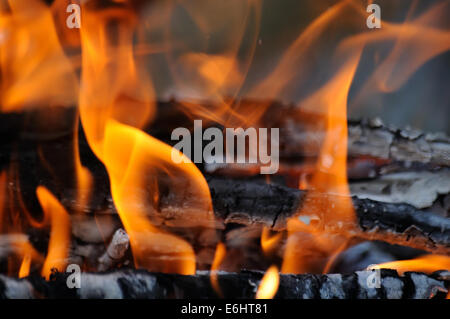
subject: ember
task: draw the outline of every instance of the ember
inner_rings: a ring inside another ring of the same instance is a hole
[[[386,1],[304,1],[287,10],[276,0],[189,1],[103,0],[76,1],[60,0],[0,0],[0,298],[158,298],[351,299],[448,298],[450,283],[450,142],[448,122],[448,96],[442,94],[449,82],[448,74],[433,72],[449,66],[450,32],[444,13],[450,10],[449,1],[438,0],[396,4]],[[218,314],[222,307],[186,303],[177,314]],[[250,310],[267,311],[257,300]],[[443,133],[423,133],[433,128]]]

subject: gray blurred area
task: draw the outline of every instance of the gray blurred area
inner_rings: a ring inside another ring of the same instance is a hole
[[[433,57],[419,67],[405,83],[397,90],[390,92],[375,91],[363,98],[355,99],[370,75],[376,70],[378,61],[389,53],[396,43],[383,43],[381,48],[377,44],[364,48],[348,98],[348,118],[367,118],[380,117],[385,123],[399,127],[410,127],[429,132],[443,131],[450,135],[450,54],[448,50]],[[315,19],[340,1],[324,0],[266,0],[254,2],[261,5],[260,22],[255,32],[253,20],[257,20],[250,9],[239,49],[238,59],[251,61],[245,80],[231,96],[246,97],[253,87],[268,77],[289,47]],[[199,5],[194,7],[198,12],[193,13],[176,5],[170,9],[171,14],[164,23],[176,39],[182,39],[183,43],[182,50],[191,50],[208,54],[220,54],[232,40],[235,24],[240,22],[238,12],[228,12],[226,8],[215,11],[201,4],[206,1],[192,1]],[[357,17],[353,11],[333,22],[320,40],[322,44],[313,48],[308,57],[308,64],[301,66],[293,64],[292,68],[304,71],[308,78],[301,81],[294,76],[290,81],[290,87],[277,97],[287,103],[298,103],[320,86],[329,75],[327,66],[333,55],[335,46],[347,36],[365,32],[378,32],[374,30],[367,30],[365,17]],[[432,26],[448,33],[450,29],[450,6],[448,0],[375,0],[382,10],[381,15],[382,21],[397,23],[413,20],[437,5],[442,5],[438,15],[434,16]],[[173,70],[167,65],[171,63],[164,54],[151,56],[150,68],[153,74],[155,89],[161,97],[182,96],[181,90],[174,86]],[[206,22],[217,20],[217,30],[212,29],[205,34],[191,14],[203,17]],[[159,11],[166,12],[163,4],[153,4],[147,7],[154,17]],[[362,0],[358,2],[363,9],[371,2]],[[151,36],[156,39],[164,33],[153,32]],[[252,43],[256,43],[254,54],[250,54]],[[392,65],[392,71],[396,73],[396,66]]]

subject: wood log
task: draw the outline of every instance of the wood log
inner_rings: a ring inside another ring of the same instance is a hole
[[[0,297],[13,299],[22,298],[63,298],[104,299],[108,298],[121,299],[174,299],[219,298],[217,292],[212,288],[210,279],[211,273],[207,271],[198,272],[194,275],[186,275],[151,273],[144,270],[133,270],[129,269],[103,273],[81,273],[80,284],[79,288],[67,288],[68,273],[54,273],[50,281],[46,281],[41,277],[31,276],[21,280],[0,275]],[[445,299],[450,285],[450,279],[448,271],[441,271],[428,275],[423,273],[409,272],[400,277],[395,270],[382,269],[378,271],[361,271],[346,275],[338,274],[314,275],[310,274],[298,275],[286,274],[280,275],[280,282],[275,298],[290,299],[428,299],[432,298]],[[249,299],[254,298],[264,272],[254,271],[244,271],[240,273],[217,272],[217,276],[220,289],[224,298],[240,299],[244,298]]]
[[[431,133],[425,133],[415,129],[402,129],[389,125],[385,125],[378,117],[370,120],[348,120],[348,157],[359,157],[364,156],[391,162],[421,163],[433,166],[450,167],[450,137],[443,132]],[[306,112],[299,107],[274,101],[263,101],[244,99],[231,104],[236,109],[243,110],[255,110],[264,108],[265,112],[257,123],[259,127],[275,127],[280,128],[280,157],[286,159],[312,157],[318,156],[325,132],[322,126],[316,124],[324,120],[323,115]],[[170,134],[175,127],[193,128],[193,118],[202,118],[188,113],[180,101],[172,100],[167,102],[159,102],[157,116],[151,125],[147,128],[147,132],[165,141],[170,143]],[[230,125],[242,125],[242,122],[230,120]],[[220,124],[209,121],[203,125],[216,126]],[[215,106],[205,103],[204,107],[211,109]]]
[[[306,192],[277,185],[265,184],[246,180],[226,179],[214,177],[207,178],[210,189],[216,215],[220,217],[225,223],[235,223],[249,225],[260,223],[270,227],[275,230],[284,230],[288,219],[304,205],[306,200],[319,202],[325,200],[330,203],[330,210],[326,214],[333,214],[333,201],[337,199],[334,195],[326,194],[317,194],[306,197]],[[352,236],[373,240],[380,240],[395,244],[403,245],[435,252],[450,253],[450,219],[432,213],[419,210],[410,205],[386,203],[352,197],[357,219],[356,224],[352,228]],[[322,216],[326,212],[310,211],[310,215]],[[329,225],[328,232],[339,231],[333,225]]]
[[[368,120],[348,120],[348,154],[350,158],[363,156],[378,159],[378,163],[395,162],[417,163],[432,166],[450,167],[450,137],[443,132],[427,133],[408,128],[402,129],[389,125],[385,125],[379,118]],[[275,101],[263,101],[246,99],[233,102],[232,107],[243,111],[247,110],[266,109],[257,124],[261,127],[280,127],[280,156],[285,159],[313,157],[318,155],[325,132],[317,123],[323,120],[323,115],[309,113],[294,105],[285,104]],[[40,141],[49,141],[65,135],[70,135],[76,115],[75,108],[61,107],[52,107],[51,112],[58,114],[58,122],[47,126],[43,130],[40,119],[47,110],[40,108],[24,113],[12,113],[0,114],[0,135],[1,141],[10,142],[18,137]],[[156,117],[145,129],[148,133],[165,142],[172,143],[170,138],[172,130],[178,127],[193,128],[193,118],[202,118],[188,112],[181,101],[171,100],[169,101],[158,101]],[[221,124],[205,120],[204,128]],[[202,107],[211,109],[215,106],[211,103],[199,103]],[[230,121],[230,125],[243,125],[243,123]]]
[[[325,200],[329,203],[327,212],[321,211],[310,211],[309,215],[321,218],[326,214],[334,215],[338,208],[334,203],[339,199],[336,195],[326,194],[312,194],[307,197],[307,192],[275,184],[267,184],[258,180],[240,179],[230,179],[212,176],[206,176],[210,190],[214,212],[216,219],[214,224],[204,218],[204,212],[196,212],[195,207],[199,207],[197,198],[189,194],[190,181],[179,181],[179,185],[186,184],[183,188],[187,192],[180,194],[174,194],[169,191],[160,194],[158,210],[148,215],[151,221],[158,226],[178,228],[213,227],[223,229],[229,224],[238,224],[248,226],[266,226],[276,231],[285,231],[287,219],[293,216],[307,200],[317,204]],[[450,254],[450,219],[435,213],[418,209],[410,205],[401,203],[386,203],[352,196],[356,217],[355,223],[341,228],[336,225],[325,225],[324,230],[331,234],[335,233],[367,240],[378,240],[443,254]],[[101,214],[116,213],[112,200],[108,198],[109,209],[102,209]],[[105,193],[101,196],[110,196]]]

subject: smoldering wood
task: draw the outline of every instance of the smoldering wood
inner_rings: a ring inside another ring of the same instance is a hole
[[[220,298],[212,287],[210,279],[211,273],[207,271],[198,272],[194,275],[185,275],[152,273],[142,270],[123,269],[105,273],[81,273],[80,289],[70,289],[66,284],[69,274],[65,273],[54,273],[49,282],[37,276],[31,276],[20,280],[0,275],[0,297],[13,299],[22,298],[47,298],[116,299],[161,299]],[[346,275],[338,274],[315,275],[311,274],[298,275],[286,274],[280,275],[280,282],[275,298],[290,299],[445,299],[450,285],[450,275],[448,271],[439,271],[430,275],[414,272],[408,272],[400,277],[395,270],[383,269],[376,273],[372,271],[361,271]],[[222,293],[225,298],[241,299],[254,299],[264,273],[257,271],[243,271],[239,273],[217,272],[218,282]],[[379,274],[376,279],[371,278]]]

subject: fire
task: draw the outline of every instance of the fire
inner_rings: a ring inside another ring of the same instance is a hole
[[[401,275],[407,271],[414,271],[427,273],[431,273],[440,270],[450,270],[450,257],[441,255],[433,255],[429,255],[421,256],[415,259],[395,261],[370,266],[370,269],[396,269]]]
[[[0,89],[1,95],[0,108],[2,112],[10,112],[33,107],[57,105],[76,105],[78,83],[71,63],[64,53],[58,38],[51,11],[45,4],[38,0],[9,0],[0,4],[0,67],[2,80]]]
[[[325,259],[333,254],[345,242],[344,238],[329,235],[326,231],[327,227],[342,230],[348,225],[354,222],[355,217],[346,175],[347,147],[347,101],[350,88],[359,60],[362,50],[362,46],[353,50],[338,48],[338,52],[341,56],[337,70],[328,82],[309,96],[300,102],[303,109],[318,112],[323,115],[324,119],[325,136],[312,178],[308,183],[311,190],[307,195],[304,204],[294,218],[287,221],[288,236],[282,268],[282,273],[298,273],[314,271],[318,259]],[[287,55],[285,59],[294,59],[294,48],[300,50],[299,56],[305,55],[302,44],[311,46],[311,41],[324,31],[333,18],[345,8],[342,4],[338,4],[313,22],[311,26],[299,38]],[[316,199],[318,194],[333,194],[333,200],[324,198]],[[279,66],[280,70],[287,67],[284,60]],[[278,77],[275,71],[273,76]]]
[[[174,82],[171,88],[182,100],[183,111],[190,116],[215,121],[223,126],[246,127],[259,125],[270,103],[240,105],[237,97],[244,93],[251,97],[284,100],[297,105],[299,121],[303,111],[317,115],[317,129],[326,132],[317,158],[307,166],[314,168],[311,176],[300,175],[299,188],[308,192],[301,208],[287,223],[288,234],[281,273],[328,272],[336,257],[349,244],[348,226],[356,221],[347,179],[347,111],[352,84],[365,46],[392,41],[392,47],[354,99],[355,106],[374,91],[391,92],[400,88],[425,62],[450,49],[449,31],[434,28],[434,19],[448,8],[448,3],[439,4],[413,20],[409,15],[403,24],[383,22],[383,29],[367,33],[362,18],[366,13],[356,1],[340,1],[321,14],[301,33],[276,62],[275,68],[255,84],[245,85],[258,43],[262,6],[258,0],[214,2],[179,1],[155,5],[160,10],[149,10],[150,18],[143,20],[135,1],[82,1],[82,29],[67,30],[62,12],[68,0],[56,0],[51,7],[40,0],[0,0],[0,112],[39,112],[37,127],[46,132],[61,119],[52,111],[60,107],[77,107],[74,118],[72,143],[73,173],[77,191],[76,200],[80,208],[86,206],[95,191],[93,176],[81,161],[78,137],[80,122],[91,149],[107,170],[114,204],[129,236],[135,267],[154,271],[194,274],[196,270],[195,250],[181,234],[175,235],[166,230],[166,226],[183,227],[186,221],[192,226],[209,227],[215,222],[209,188],[200,170],[180,152],[178,165],[172,159],[173,148],[145,132],[144,128],[155,119],[158,83],[149,61],[155,53],[162,54],[167,62],[166,76]],[[35,191],[45,216],[39,222],[29,213],[20,188],[18,168],[13,166],[0,173],[0,230],[7,235],[27,232],[26,227],[50,227],[50,240],[45,261],[24,236],[11,245],[20,265],[13,272],[23,278],[43,263],[41,274],[48,279],[53,267],[63,272],[70,248],[71,226],[69,213],[47,188],[40,186]],[[399,261],[375,266],[405,270],[430,271],[449,268],[449,257],[430,255],[407,261]],[[258,290],[256,298],[274,298],[279,284],[278,267],[272,266],[266,271]],[[268,258],[282,242],[284,234],[272,234],[266,226],[261,232],[260,245]],[[218,243],[211,269],[211,285],[221,295],[216,273],[226,254],[225,244]],[[38,151],[40,162],[55,179],[61,178],[43,149],[39,144]],[[192,37],[187,37],[178,21],[180,12],[195,28]],[[161,205],[170,191],[170,205],[181,208],[167,219]],[[323,61],[316,54],[324,51],[322,45],[338,33],[338,39]],[[9,181],[15,182],[17,190],[6,189]],[[69,49],[81,50],[81,54],[68,55]],[[358,32],[348,37],[345,27]],[[220,49],[213,49],[218,38],[221,42]],[[200,106],[199,100],[209,102]]]
[[[212,208],[208,186],[199,170],[182,153],[178,155],[184,159],[179,165],[171,161],[172,147],[146,134],[140,130],[153,116],[155,99],[149,77],[143,70],[143,65],[134,55],[133,35],[138,24],[137,17],[125,4],[98,12],[87,4],[83,8],[83,27],[81,31],[83,80],[84,85],[80,93],[80,117],[89,143],[95,154],[106,166],[110,179],[112,196],[123,224],[130,238],[130,242],[136,266],[145,268],[155,271],[191,274],[195,273],[195,254],[189,243],[154,226],[148,217],[159,215],[158,207],[160,187],[166,187],[177,194],[185,194],[185,186],[193,197],[198,199],[198,206],[184,212],[184,218],[189,218],[189,214],[196,214],[195,218],[207,224],[212,218]],[[106,29],[107,23],[117,23],[119,32],[117,40]]]
[[[36,191],[37,196],[44,212],[44,219],[47,220],[51,227],[48,251],[41,273],[44,277],[48,279],[53,268],[56,268],[59,272],[64,271],[67,262],[68,252],[70,245],[70,219],[68,213],[51,192],[44,187],[39,186]]]
[[[91,196],[93,185],[93,176],[87,168],[82,165],[81,160],[79,149],[78,127],[79,127],[78,115],[75,122],[74,135],[73,139],[74,141],[74,148],[73,153],[74,159],[75,171],[77,186],[77,199],[78,207],[82,208],[87,205]]]
[[[277,234],[273,235],[269,234],[272,233],[268,227],[263,227],[261,237],[261,247],[263,251],[266,255],[270,255],[279,244],[282,238],[283,234],[279,232]]]
[[[23,278],[28,276],[30,272],[31,260],[31,254],[28,252],[27,251],[24,255],[22,263],[20,267],[18,276],[19,278]]]
[[[256,294],[256,299],[272,299],[275,295],[278,289],[279,283],[279,275],[278,268],[275,266],[271,266],[266,272],[263,277],[258,288],[258,290]]]
[[[217,272],[226,255],[226,246],[221,242],[220,241],[217,245],[212,265],[211,266],[211,283],[214,289],[217,293],[218,295],[222,297],[223,295],[218,282],[218,277]]]

